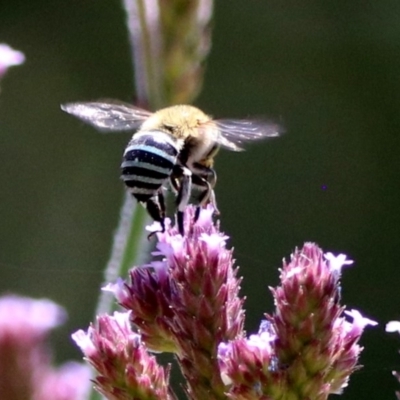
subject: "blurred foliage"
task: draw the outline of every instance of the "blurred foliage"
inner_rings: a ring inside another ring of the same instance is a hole
[[[221,151],[216,164],[219,179],[217,191],[222,227],[229,235],[244,279],[242,293],[247,295],[247,331],[255,330],[261,317],[272,305],[267,286],[277,282],[281,259],[306,240],[316,241],[327,251],[347,253],[356,262],[343,275],[343,302],[381,323],[380,327],[368,330],[362,342],[365,347],[361,362],[366,366],[353,376],[343,398],[392,399],[397,384],[390,374],[400,363],[397,353],[400,341],[382,332],[385,321],[400,318],[397,257],[400,218],[399,151],[400,145],[400,3],[390,0],[377,2],[249,1],[216,2],[211,52],[202,94],[196,105],[218,117],[267,116],[282,122],[288,132],[281,138],[252,146],[245,153],[235,154]],[[23,66],[12,69],[1,82],[0,107],[1,166],[0,171],[0,250],[1,292],[16,292],[35,297],[49,297],[66,307],[70,315],[70,324],[55,337],[59,359],[81,356],[69,341],[69,332],[89,325],[123,196],[123,184],[118,180],[120,158],[128,138],[125,134],[101,135],[61,112],[59,103],[108,97],[132,102],[134,96],[131,59],[123,9],[119,1],[98,2],[92,1],[6,0],[0,4],[0,40],[25,53],[27,60]]]

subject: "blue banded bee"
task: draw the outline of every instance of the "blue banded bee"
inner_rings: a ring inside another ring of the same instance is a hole
[[[266,122],[246,120],[214,120],[199,109],[189,105],[180,105],[168,107],[152,113],[124,103],[100,102],[69,103],[61,106],[62,110],[90,124],[101,131],[135,131],[123,154],[122,169],[122,179],[130,193],[141,203],[145,205],[150,216],[161,224],[161,232],[165,230],[164,221],[166,212],[162,187],[168,180],[176,195],[178,231],[183,235],[184,229],[183,212],[194,192],[197,205],[195,219],[199,217],[200,208],[211,202],[217,212],[214,188],[217,179],[213,166],[214,158],[220,147],[235,151],[241,151],[240,143],[278,136],[280,129],[278,125]]]

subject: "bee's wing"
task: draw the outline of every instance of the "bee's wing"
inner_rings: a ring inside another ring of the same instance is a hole
[[[61,105],[62,110],[76,117],[102,131],[121,131],[136,130],[140,127],[141,123],[151,115],[151,113],[142,109],[133,106],[128,104],[120,103],[100,102],[85,102],[69,103]]]
[[[271,122],[259,120],[216,120],[215,122],[218,128],[220,134],[219,135],[218,141],[221,146],[232,151],[242,151],[243,149],[240,145],[245,142],[249,142],[266,138],[276,137],[283,133],[283,129],[278,124]]]

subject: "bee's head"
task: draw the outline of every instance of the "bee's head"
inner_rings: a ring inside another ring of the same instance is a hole
[[[190,136],[197,136],[197,132],[199,127],[210,120],[210,118],[200,110],[195,107],[187,105],[180,105],[176,106],[173,106],[159,110],[146,120],[140,128],[144,130],[160,130],[170,134],[178,138],[182,138],[184,139]]]

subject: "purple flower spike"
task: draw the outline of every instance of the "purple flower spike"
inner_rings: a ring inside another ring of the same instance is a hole
[[[158,241],[157,250],[153,255],[162,258],[152,262],[150,266],[135,268],[130,272],[130,282],[125,284],[125,289],[118,291],[123,296],[117,296],[119,303],[127,309],[132,311],[131,320],[138,329],[145,344],[151,349],[157,351],[169,351],[175,353],[186,381],[188,394],[191,399],[217,399],[224,398],[225,387],[221,379],[217,358],[217,349],[220,342],[232,340],[242,335],[244,312],[242,308],[243,300],[238,297],[240,280],[236,278],[236,271],[233,267],[232,252],[226,248],[226,238],[212,222],[212,207],[201,210],[199,220],[194,224],[194,207],[188,207],[184,215],[186,233],[183,238],[167,220],[165,233],[157,233]]]
[[[276,311],[263,322],[257,335],[252,335],[247,339],[241,338],[219,345],[218,356],[221,376],[227,387],[228,398],[237,400],[278,399],[301,399],[326,400],[331,393],[340,393],[354,370],[358,368],[357,361],[362,348],[357,344],[365,327],[377,323],[363,317],[356,309],[345,313],[353,319],[351,323],[343,317],[344,307],[339,305],[340,295],[339,281],[342,267],[351,263],[344,255],[334,256],[330,253],[324,255],[321,249],[313,243],[306,243],[301,250],[296,250],[288,264],[285,261],[281,273],[281,286],[271,289],[275,299]]]
[[[342,266],[352,264],[344,255],[334,256],[330,253],[325,254],[325,259],[322,251],[317,245],[307,242],[301,250],[296,250],[292,256],[289,264],[284,263],[281,273],[281,286],[272,290],[277,308],[271,319],[277,333],[276,352],[280,365],[286,366],[288,375],[302,398],[325,399],[331,393],[340,393],[345,386],[350,375],[357,367],[358,358],[361,348],[357,343],[366,324],[373,321],[363,319],[359,313],[354,311],[349,314],[355,319],[352,325],[341,316],[345,307],[339,305],[340,297],[340,289],[339,282]]]
[[[144,400],[171,400],[175,398],[170,392],[168,384],[169,376],[169,371],[158,365],[154,357],[150,355],[142,343],[139,335],[130,329],[129,313],[119,313],[115,312],[113,317],[105,315],[97,318],[97,326],[90,326],[87,332],[81,330],[71,335],[92,366],[96,369],[98,374],[94,381],[96,389],[108,399],[115,400],[139,399]]]

